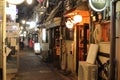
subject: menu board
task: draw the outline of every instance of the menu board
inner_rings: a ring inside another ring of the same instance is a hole
[[[93,64],[95,63],[96,58],[98,51],[98,45],[96,44],[90,44],[90,47],[88,53],[86,62]]]

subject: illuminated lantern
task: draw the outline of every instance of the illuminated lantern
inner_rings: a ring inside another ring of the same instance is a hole
[[[74,23],[80,23],[82,20],[82,16],[80,15],[76,15],[73,17]]]
[[[72,20],[67,20],[66,25],[67,28],[73,28],[74,25]]]
[[[76,23],[80,25],[84,25],[84,23],[88,23],[89,25],[90,21],[90,15],[89,11],[88,4],[87,2],[85,2],[81,3],[78,7],[77,5],[77,8],[74,8],[70,10],[65,12],[64,15],[64,17],[71,18],[73,18],[73,21],[75,25]]]

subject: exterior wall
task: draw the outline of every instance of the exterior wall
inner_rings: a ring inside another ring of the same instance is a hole
[[[69,71],[71,71],[73,74],[76,70],[76,57],[75,46],[74,48],[75,44],[74,46],[74,41],[67,40],[65,41],[66,47],[66,52],[62,54],[62,62],[61,66],[63,70],[66,69]]]
[[[65,45],[66,43],[65,47],[66,45],[66,54],[63,54],[63,57],[67,60],[65,61],[64,59],[63,63],[65,64],[66,63],[67,65],[67,70],[72,72],[73,73],[77,72],[76,71],[76,43],[77,45],[76,40],[76,28],[74,28],[74,40],[65,40]],[[75,27],[75,26],[74,25],[74,27]],[[68,57],[65,57],[66,56]],[[67,61],[68,62],[66,62],[66,61]]]
[[[117,80],[120,80],[120,48],[119,50],[120,44],[120,39],[118,38],[116,41],[116,52],[117,64],[116,63],[117,67],[117,71],[118,69],[117,73],[118,75],[117,76]],[[117,14],[116,23],[116,37],[119,37],[120,37],[120,10],[119,5],[120,7],[120,1],[118,1],[116,8],[116,16]]]
[[[120,44],[120,39],[117,39],[116,42],[116,54],[117,60],[117,64],[118,68],[117,66],[118,70],[118,79],[116,80],[120,80],[120,48],[119,50]],[[117,27],[116,25],[117,29],[116,28],[117,31],[117,37],[120,37],[120,26],[119,28],[120,22],[120,18],[119,21],[118,19],[116,23]]]
[[[103,42],[99,43],[99,52],[105,53],[110,55],[110,42]],[[100,60],[101,60],[102,64],[106,63],[107,60],[109,60],[109,58],[101,56],[99,56]]]
[[[108,79],[108,75],[110,74],[106,75],[106,72],[105,74],[104,69],[106,69],[106,67],[109,67],[109,63],[108,62],[110,59],[110,26],[111,22],[109,21],[105,21],[100,23],[95,23],[94,27],[95,25],[95,28],[93,32],[95,34],[93,34],[95,42],[95,43],[99,45],[98,53],[99,53],[97,57],[98,57],[98,61],[97,59],[98,63],[97,64],[101,66],[98,66],[99,70],[102,66],[102,69],[98,71],[101,71],[97,74],[99,74],[99,77],[101,77],[105,79]],[[109,72],[108,69],[105,71]],[[107,56],[105,55],[109,55],[109,57]]]
[[[66,40],[66,44],[67,54],[67,67],[68,71],[72,71],[73,73],[74,69],[73,71],[74,63],[74,57],[75,53],[73,51],[73,41]]]
[[[47,52],[49,49],[49,43],[48,42],[46,43],[42,42],[42,27],[39,31],[38,37],[39,35],[38,39],[39,37],[38,41],[40,44],[43,52]]]

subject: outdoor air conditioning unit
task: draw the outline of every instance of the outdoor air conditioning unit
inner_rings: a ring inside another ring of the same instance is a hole
[[[80,61],[79,63],[78,76],[78,80],[97,80],[98,70],[98,69],[97,65],[91,64],[84,61]]]
[[[96,44],[90,44],[90,46],[87,57],[86,61],[80,61],[79,63],[78,76],[78,80],[97,80],[98,70],[98,66],[94,64],[95,62],[98,50],[98,45]]]

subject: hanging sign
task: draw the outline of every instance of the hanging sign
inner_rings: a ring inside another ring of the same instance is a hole
[[[91,8],[95,11],[99,12],[104,10],[107,6],[107,1],[109,0],[89,0],[89,4]]]

